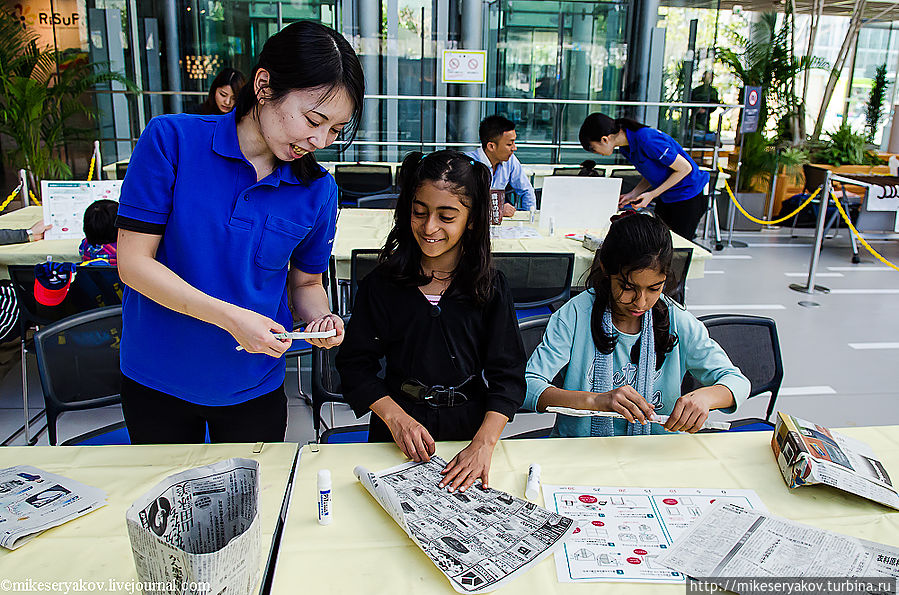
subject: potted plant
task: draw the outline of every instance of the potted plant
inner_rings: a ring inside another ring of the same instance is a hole
[[[20,22],[7,8],[0,8],[0,133],[10,136],[14,145],[5,155],[8,163],[15,169],[23,168],[28,172],[30,188],[38,195],[40,187],[40,180],[45,178],[68,179],[72,176],[71,168],[63,156],[63,148],[71,141],[85,139],[92,129],[83,126],[83,122],[93,120],[95,115],[83,98],[84,94],[97,84],[112,81],[119,81],[130,89],[135,89],[134,85],[120,74],[109,71],[106,64],[91,64],[83,54],[68,59],[50,47],[38,47],[38,35],[25,30]]]

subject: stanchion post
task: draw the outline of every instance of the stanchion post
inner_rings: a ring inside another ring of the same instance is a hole
[[[725,245],[729,247],[738,247],[743,248],[748,247],[748,243],[733,240],[735,217],[737,209],[735,205],[729,205],[728,230],[728,239]],[[741,133],[739,150],[738,155],[738,160],[733,190],[734,190],[734,196],[738,192],[742,162],[743,147],[745,135]]]
[[[93,154],[95,159],[95,167],[97,181],[102,179],[102,164],[100,148],[100,140],[95,140],[93,144],[94,148]]]
[[[21,192],[20,196],[22,201],[22,206],[23,208],[28,206],[29,196],[29,190],[27,177],[27,173],[25,169],[19,169],[19,176],[21,187]]]
[[[820,197],[819,212],[816,227],[815,241],[810,261],[807,285],[795,284],[788,285],[792,290],[804,293],[812,294],[816,292],[821,293],[829,293],[830,289],[823,286],[815,285],[816,270],[818,263],[823,240],[826,217],[826,213],[829,202],[831,191],[831,170],[826,170],[825,179],[820,191]]]

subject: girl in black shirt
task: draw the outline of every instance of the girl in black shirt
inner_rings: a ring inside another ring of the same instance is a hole
[[[396,209],[394,226],[380,255],[380,266],[360,283],[337,362],[345,398],[360,418],[371,409],[369,442],[393,441],[415,462],[430,460],[437,440],[472,440],[447,464],[440,486],[464,491],[479,478],[486,488],[492,453],[504,427],[523,402],[525,355],[519,332],[511,293],[503,275],[492,267],[489,232],[489,169],[458,151],[444,150],[424,156],[413,152],[405,158],[400,173],[401,190]],[[387,361],[383,379],[379,376],[382,357]]]

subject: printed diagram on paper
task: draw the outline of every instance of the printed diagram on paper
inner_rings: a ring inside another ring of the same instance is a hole
[[[44,223],[54,225],[45,235],[45,239],[73,239],[83,237],[83,218],[86,208],[96,200],[107,199],[118,202],[122,183],[118,180],[106,180],[102,181],[76,182],[41,181],[43,216]]]
[[[355,470],[356,476],[374,498],[443,573],[458,593],[479,593],[491,591],[521,575],[559,546],[575,529],[573,520],[495,489],[482,489],[476,484],[464,492],[450,492],[437,486],[443,477],[440,472],[447,464],[436,456],[426,463],[408,463],[374,474],[359,466]]]
[[[736,504],[744,508],[766,510],[755,491],[733,489],[583,487],[544,485],[543,492],[547,509],[574,519],[579,524],[573,535],[555,555],[559,582],[612,581],[666,583],[683,583],[684,576],[660,564],[657,559],[708,509],[720,501]]]

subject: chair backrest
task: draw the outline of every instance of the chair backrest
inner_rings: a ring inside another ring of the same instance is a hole
[[[393,191],[393,180],[390,165],[339,164],[335,166],[334,177],[343,198],[354,199],[361,197]]]
[[[119,353],[122,330],[122,306],[118,305],[80,313],[45,326],[34,335],[35,350],[40,377],[47,406],[58,411],[80,409],[103,406],[120,402],[121,376],[119,361]]]
[[[124,180],[127,170],[128,166],[128,162],[123,163],[116,163],[116,180]]]
[[[813,192],[824,184],[828,169],[823,168],[808,164],[804,164],[803,169],[805,180],[805,190],[810,193]]]
[[[9,265],[8,270],[16,295],[20,310],[20,318],[24,326],[43,325],[54,322],[81,312],[121,304],[124,285],[121,281],[116,267],[106,266],[79,266],[64,300],[58,306],[46,306],[37,302],[34,296],[34,283],[35,277],[33,265]]]
[[[623,194],[629,192],[635,188],[642,178],[642,175],[634,169],[613,169],[608,172],[608,176],[614,178],[620,178],[622,181],[620,192]]]
[[[681,304],[685,304],[685,288],[688,270],[692,259],[692,248],[674,248],[671,269],[672,274],[666,285],[665,294]]]
[[[574,263],[574,253],[509,253],[493,253],[494,266],[504,274],[510,286],[516,309],[537,308],[543,306],[548,306],[556,302],[567,301],[570,297]]]
[[[349,310],[351,311],[352,307],[358,287],[359,282],[363,279],[377,267],[378,263],[379,249],[355,249],[351,251],[350,288]]]
[[[581,167],[555,167],[552,174],[554,176],[578,176],[581,170]]]
[[[551,315],[538,315],[519,320],[519,330],[525,351],[526,357],[529,359],[537,347],[542,341]],[[556,375],[551,384],[557,387],[562,388],[564,384],[564,378],[567,366]]]
[[[396,193],[385,193],[370,196],[360,197],[357,201],[357,207],[361,208],[382,209],[395,209],[399,195]]]
[[[783,365],[775,321],[771,318],[746,315],[720,314],[711,314],[700,318],[708,330],[710,337],[718,343],[733,363],[751,383],[749,398],[770,391],[766,419],[771,418],[783,377]],[[687,392],[700,386],[689,374],[682,388]]]
[[[339,346],[328,349],[324,349],[313,346],[312,351],[312,397],[313,425],[318,439],[319,437],[321,421],[321,407],[328,402],[344,402],[340,377],[335,364],[336,358],[339,352]],[[348,322],[349,318],[345,316],[344,323]]]

